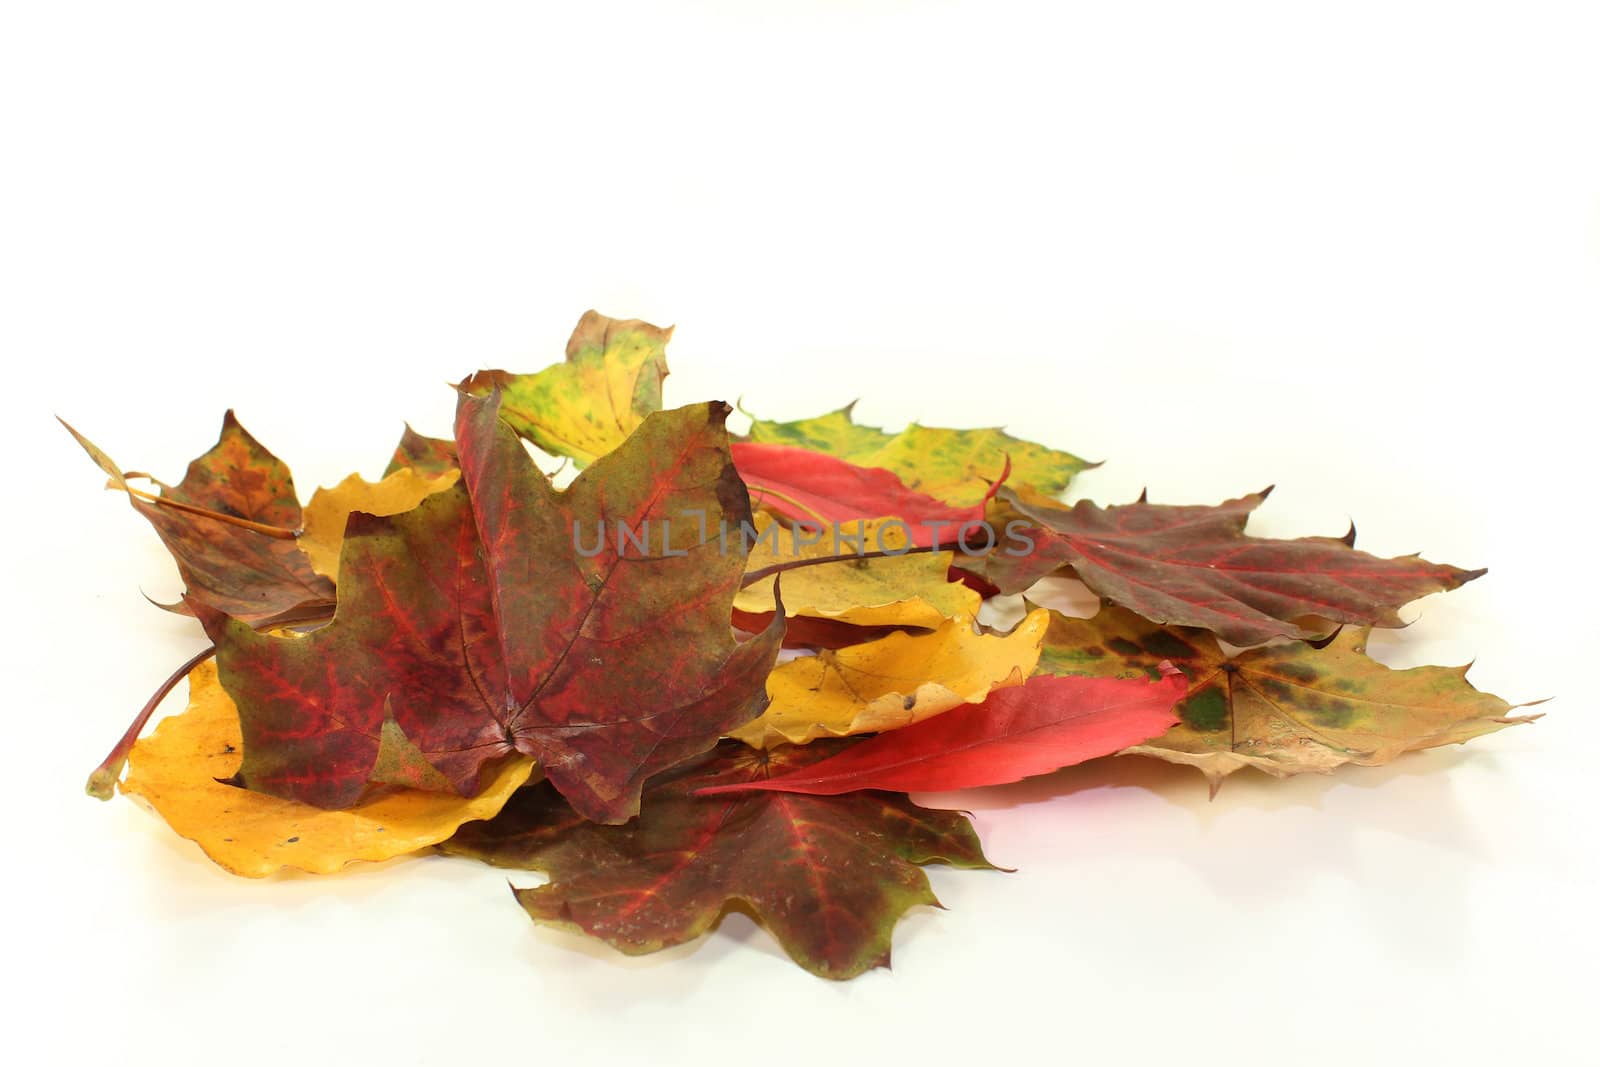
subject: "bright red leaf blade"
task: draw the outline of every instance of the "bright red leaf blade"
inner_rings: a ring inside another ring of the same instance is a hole
[[[1160,680],[1036,676],[1021,686],[994,690],[981,704],[961,706],[910,726],[877,735],[849,747],[833,757],[773,777],[700,789],[703,796],[754,790],[833,795],[857,791],[938,792],[1010,783],[1110,754],[1160,735],[1179,722],[1173,708],[1187,693],[1187,679],[1170,666]]]

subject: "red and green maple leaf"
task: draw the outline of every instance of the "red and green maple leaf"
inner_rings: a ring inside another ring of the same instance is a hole
[[[746,440],[756,444],[789,445],[833,456],[857,466],[890,470],[911,490],[963,507],[982,502],[996,473],[1009,461],[1012,473],[1009,484],[1026,486],[1040,494],[1053,497],[1063,492],[1077,473],[1100,465],[1070,454],[1011,436],[999,428],[955,429],[911,424],[894,435],[854,421],[852,404],[817,417],[783,423],[754,417]]]
[[[810,765],[850,747],[848,743],[822,741],[762,753],[729,741],[699,761],[654,778],[647,786],[639,819],[620,826],[603,826],[587,821],[545,785],[519,791],[495,819],[466,826],[441,848],[500,866],[543,871],[552,881],[538,888],[513,890],[533,920],[594,935],[628,954],[643,954],[689,941],[712,929],[732,908],[750,912],[803,968],[826,978],[845,979],[889,962],[892,928],[908,908],[938,903],[919,865],[938,862],[964,868],[990,868],[970,822],[963,813],[918,807],[902,795],[873,792],[831,798],[762,792],[710,798],[692,795],[698,788],[755,781]]]
[[[1266,498],[1266,491],[1213,506],[1173,506],[1138,503],[1103,508],[1086,500],[1069,508],[1028,501],[1002,487],[998,503],[1030,524],[1031,552],[1014,556],[1002,548],[982,561],[986,576],[1004,593],[1022,592],[1038,579],[1065,567],[1099,596],[1157,622],[1208,629],[1234,645],[1248,646],[1280,637],[1324,637],[1340,623],[1394,627],[1403,625],[1396,609],[1427,594],[1453,589],[1485,573],[1429,562],[1417,556],[1384,559],[1353,549],[1353,540],[1317,537],[1281,540],[1250,537],[1243,532],[1249,515]]]
[[[703,404],[652,415],[616,450],[596,461],[564,493],[553,489],[499,413],[499,393],[459,400],[455,439],[464,478],[407,513],[385,518],[356,514],[350,519],[340,563],[338,608],[330,625],[300,638],[272,637],[207,609],[200,616],[217,645],[221,678],[239,708],[245,748],[239,781],[247,787],[333,809],[353,804],[373,779],[423,784],[431,767],[463,795],[475,795],[491,763],[516,751],[538,759],[547,778],[586,818],[615,823],[635,815],[644,778],[709,749],[724,732],[757,716],[766,705],[764,683],[782,639],[781,616],[761,634],[741,644],[729,623],[745,560],[738,543],[696,542],[691,530],[749,520],[749,499],[728,454],[724,403]],[[642,543],[616,533],[618,523],[647,534]]]

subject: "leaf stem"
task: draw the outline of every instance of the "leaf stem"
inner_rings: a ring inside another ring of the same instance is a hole
[[[110,800],[132,748],[153,714],[175,687],[196,668],[216,655],[216,646],[212,644],[201,650],[181,665],[157,688],[100,766],[92,772],[86,784],[86,793],[101,800]],[[328,620],[325,612],[318,617],[294,620],[290,612],[261,624],[257,628],[285,625],[292,621],[307,623]]]
[[[752,482],[746,482],[747,490],[752,496],[769,497],[776,499],[797,510],[802,511],[818,522],[827,523],[827,518],[815,509],[807,505],[803,502],[789,495],[761,484]]]
[[[940,552],[952,552],[969,557],[981,555],[968,550],[958,542],[953,544],[937,543],[926,546],[914,546],[891,551],[884,550],[819,557],[799,558],[761,568],[747,573],[741,581],[740,588],[745,588],[773,576],[793,570],[811,566],[842,562]]]
[[[293,529],[260,523],[204,508],[126,485],[121,486],[129,495],[160,506],[239,527],[253,532],[280,539],[293,540],[300,536],[300,531]]]
[[[143,707],[125,733],[103,762],[89,777],[86,788],[88,794],[102,800],[110,800],[114,794],[114,788],[134,744],[153,713],[171,691],[193,670],[216,654],[216,646],[210,645],[189,659],[172,673],[158,688]]]

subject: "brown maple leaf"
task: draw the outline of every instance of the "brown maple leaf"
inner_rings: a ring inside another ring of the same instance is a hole
[[[533,920],[597,936],[627,954],[643,954],[685,942],[711,930],[728,910],[748,910],[802,967],[825,978],[845,979],[888,963],[893,926],[911,906],[939,905],[918,865],[937,862],[964,868],[990,868],[970,823],[963,813],[918,807],[901,794],[875,792],[829,797],[764,792],[710,797],[691,795],[699,788],[753,781],[810,765],[850,746],[847,742],[822,741],[761,754],[730,741],[706,757],[650,781],[639,819],[622,826],[600,826],[585,820],[548,787],[523,789],[490,821],[467,825],[441,848],[499,866],[532,869],[550,874],[550,885],[513,891]]]
[[[1248,517],[1271,490],[1212,506],[1173,506],[1138,503],[1104,508],[1088,501],[1057,507],[1003,488],[997,493],[1000,506],[1030,524],[1031,551],[1016,555],[1006,547],[983,560],[985,575],[1005,593],[1023,592],[1038,579],[1065,567],[1099,596],[1158,622],[1206,628],[1234,645],[1255,645],[1279,637],[1326,637],[1340,622],[1393,627],[1403,625],[1396,609],[1427,594],[1453,589],[1486,573],[1431,563],[1417,556],[1383,559],[1353,549],[1353,539],[1316,537],[1283,540],[1248,537],[1243,531]]]
[[[186,587],[185,604],[165,606],[184,612],[194,603],[258,624],[309,616],[325,616],[334,601],[334,584],[316,572],[296,541],[302,522],[302,511],[288,467],[247,432],[231,410],[226,413],[217,445],[192,462],[178,486],[158,485],[159,495],[136,488],[112,459],[63,420],[62,424],[111,479],[110,487],[125,490],[133,507],[151,523],[175,560]]]

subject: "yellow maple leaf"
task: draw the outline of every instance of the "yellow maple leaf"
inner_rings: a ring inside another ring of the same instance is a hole
[[[815,544],[797,544],[801,536],[763,511],[755,517],[756,537],[746,564],[747,573],[798,559],[844,556],[839,562],[797,568],[782,575],[782,594],[786,615],[835,620],[862,627],[885,626],[936,628],[952,617],[975,615],[982,601],[978,592],[947,578],[954,553],[921,553],[865,559],[849,558],[864,543],[866,551],[895,550],[910,545],[904,524],[894,520],[873,520],[860,524],[842,523],[837,532],[848,538],[860,538],[856,543],[835,542],[835,530],[825,530]],[[740,590],[734,604],[736,610],[760,615],[774,611],[773,577]]]
[[[980,633],[971,617],[951,619],[929,634],[898,633],[870,642],[792,660],[771,672],[767,687],[771,703],[764,714],[731,735],[755,747],[807,742],[820,737],[884,731],[906,726],[966,703],[979,703],[995,688],[1020,684],[1035,670],[1049,619],[1047,609],[1034,609],[1008,635]]]
[[[450,488],[459,478],[461,472],[453,470],[430,478],[412,469],[405,468],[394,471],[375,484],[353,473],[333,488],[318,488],[304,510],[303,529],[298,541],[317,573],[336,580],[340,553],[347,521],[352,512],[362,512],[378,516],[391,516],[411,510],[429,495]]]
[[[662,383],[668,372],[664,353],[673,331],[638,320],[615,320],[591,310],[582,317],[567,345],[565,361],[535,373],[514,374],[499,370],[480,371],[462,384],[463,391],[481,396],[498,389],[502,397],[500,415],[518,434],[549,454],[568,457],[581,468],[613,450],[651,413],[662,408]]]

